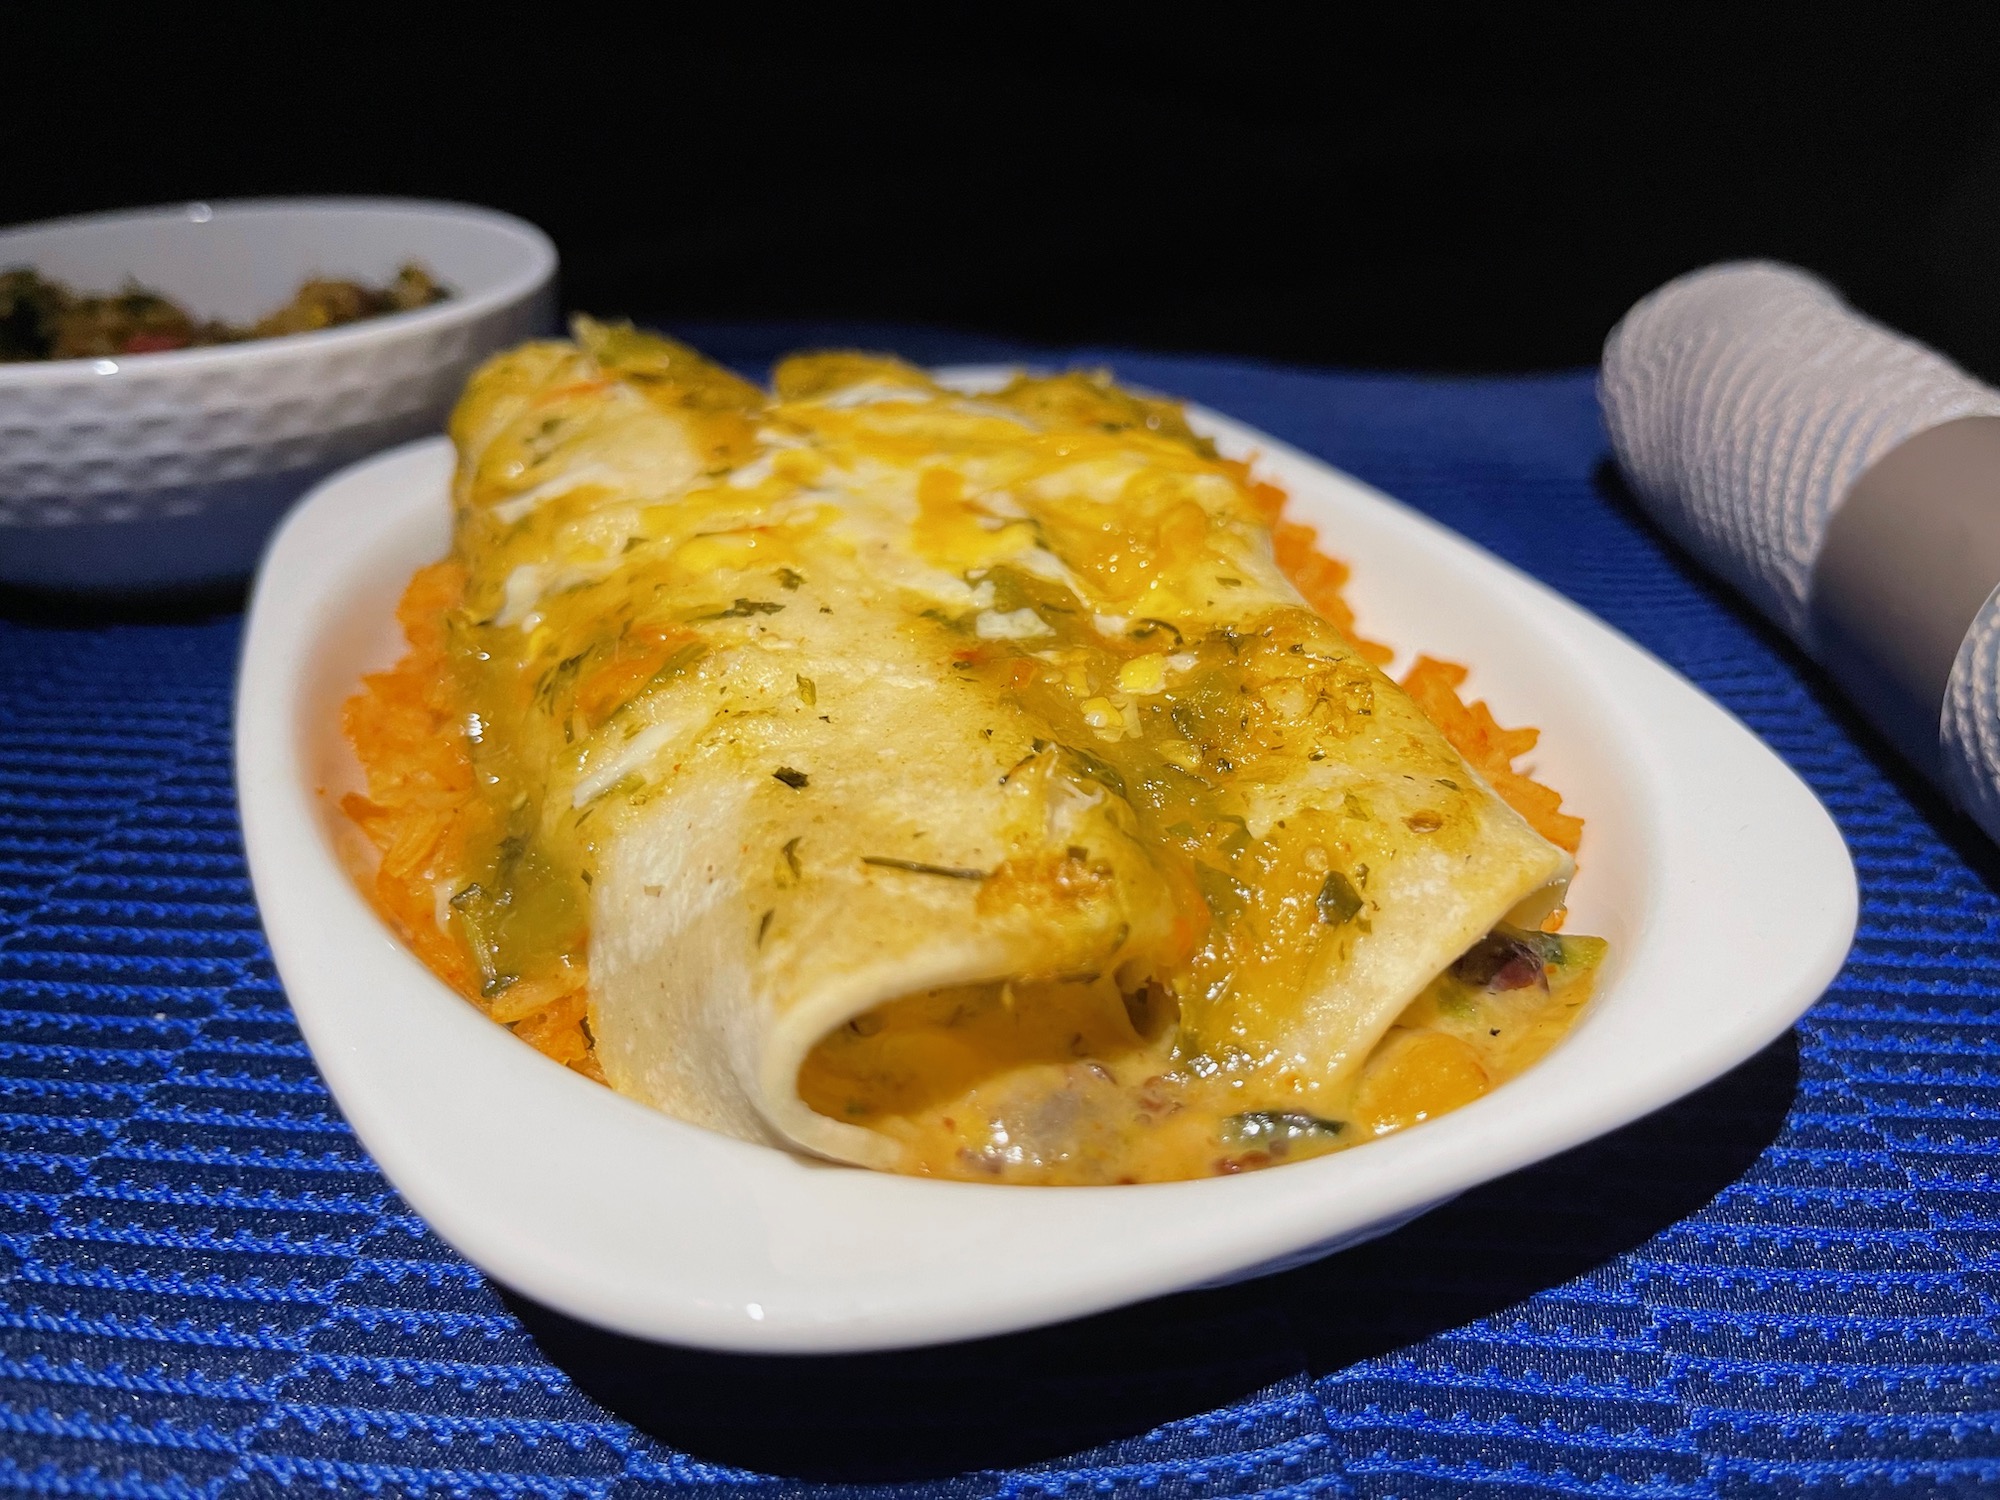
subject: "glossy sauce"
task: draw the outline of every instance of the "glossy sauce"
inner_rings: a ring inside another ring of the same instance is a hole
[[[1156,987],[1129,994],[1107,977],[1088,983],[961,987],[900,999],[838,1030],[815,1049],[801,1074],[801,1093],[817,1111],[890,1134],[907,1145],[913,1170],[923,1175],[1056,1185],[1165,1181],[1245,1171],[1344,1149],[1458,1108],[1523,1072],[1560,1039],[1586,1004],[1605,945],[1597,939],[1516,932],[1490,940],[1425,988],[1358,1071],[1303,1109],[1283,1077],[1246,1075],[1215,1067],[1176,1033],[1170,1000]],[[1480,962],[1492,948],[1505,952],[1500,964]]]

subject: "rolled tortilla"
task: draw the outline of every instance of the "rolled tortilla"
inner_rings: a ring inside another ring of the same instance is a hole
[[[701,1126],[874,1167],[968,1172],[1101,1154],[1103,1181],[1119,1171],[1107,1121],[1169,1073],[1319,1121],[1418,992],[1505,917],[1535,921],[1558,901],[1573,866],[1487,787],[1398,688],[1304,602],[1277,569],[1242,466],[1219,459],[1173,410],[1084,375],[1020,381],[992,397],[967,398],[896,362],[833,354],[788,362],[771,398],[668,341],[581,321],[576,345],[527,345],[479,372],[453,421],[460,454],[455,551],[468,580],[453,635],[488,821],[473,880],[439,896],[498,992],[587,949],[590,1029],[605,1078],[618,1090]]]

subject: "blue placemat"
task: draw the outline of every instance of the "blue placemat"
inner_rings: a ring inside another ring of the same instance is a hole
[[[318,1492],[643,1495],[707,1492],[1203,1497],[1257,1492],[1370,1496],[1965,1494],[2000,1492],[2000,1184],[2000,980],[1996,861],[1887,761],[1793,654],[1704,583],[1637,518],[1609,473],[1587,374],[1493,381],[1368,377],[1206,359],[1105,356],[1125,377],[1201,400],[1302,445],[1437,516],[1572,596],[1691,676],[1776,746],[1835,812],[1857,857],[1865,897],[1861,939],[1844,975],[1794,1035],[1693,1100],[1555,1162],[1476,1192],[1387,1240],[1287,1276],[976,1346],[838,1361],[732,1359],[638,1347],[508,1298],[430,1236],[374,1171],[320,1086],[268,963],[241,862],[230,781],[229,699],[238,621],[82,628],[0,622],[0,1485],[41,1494],[194,1495]],[[709,329],[697,335],[739,364],[851,330]],[[881,334],[926,360],[1007,356],[1011,346],[915,331]]]

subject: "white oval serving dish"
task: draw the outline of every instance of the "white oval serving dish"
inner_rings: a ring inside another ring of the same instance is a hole
[[[246,323],[290,301],[303,281],[318,274],[385,283],[406,261],[420,261],[454,294],[429,308],[316,332],[216,347],[106,359],[0,364],[0,583],[48,589],[143,590],[181,587],[247,576],[279,518],[314,482],[360,457],[438,430],[472,367],[486,355],[553,327],[556,253],[545,234],[511,215],[461,205],[397,200],[323,198],[193,204],[91,215],[0,230],[0,270],[28,266],[82,291],[112,292],[135,280],[205,317]]]
[[[446,549],[451,451],[441,438],[377,457],[323,484],[286,522],[265,558],[251,612],[237,702],[237,775],[249,861],[272,950],[301,1026],[338,1104],[392,1182],[446,1240],[501,1282],[578,1319],[642,1338],[746,1352],[852,1352],[992,1335],[1296,1263],[1376,1235],[1452,1195],[1632,1121],[1731,1069],[1783,1032],[1834,977],[1853,935],[1857,898],[1852,866],[1835,827],[1808,789],[1747,729],[1663,665],[1545,588],[1412,511],[1287,446],[1208,412],[1190,414],[1231,453],[1254,453],[1331,551],[1354,564],[1351,598],[1372,637],[1472,664],[1471,692],[1490,701],[1503,722],[1541,725],[1540,772],[1588,822],[1569,930],[1603,934],[1614,944],[1597,1000],[1569,1037],[1529,1074],[1445,1118],[1335,1155],[1241,1176],[1162,1185],[1043,1189],[916,1180],[835,1166],[720,1137],[648,1110],[543,1058],[453,994],[398,943],[361,896],[338,851],[353,840],[335,803],[358,774],[338,721],[359,676],[401,654],[391,610],[411,572]]]

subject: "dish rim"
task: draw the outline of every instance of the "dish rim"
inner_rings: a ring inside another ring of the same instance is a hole
[[[1693,901],[1692,877],[1725,909],[1733,878],[1757,911],[1760,879],[1810,917],[1783,939],[1720,918],[1763,998],[1673,1049],[1620,1052],[1638,1076],[1581,1078],[1578,1045],[1625,992],[1663,986],[1630,966],[1659,939],[1656,910],[1637,912],[1601,994],[1571,1036],[1522,1079],[1440,1119],[1346,1152],[1239,1177],[1100,1188],[1040,1188],[915,1180],[820,1163],[713,1135],[643,1108],[536,1054],[447,989],[389,935],[333,853],[324,799],[309,792],[308,694],[317,689],[340,605],[369,588],[393,601],[406,578],[357,580],[350,573],[396,527],[414,531],[442,502],[449,443],[430,438],[353,466],[318,486],[274,538],[258,576],[246,630],[237,701],[237,773],[246,851],[276,966],[329,1089],[386,1175],[441,1236],[500,1282],[583,1321],[642,1338],[752,1354],[862,1352],[998,1334],[1294,1264],[1389,1230],[1439,1201],[1627,1124],[1722,1075],[1788,1028],[1838,972],[1853,934],[1858,895],[1845,843],[1812,792],[1751,731],[1655,658],[1514,567],[1315,458],[1221,415],[1190,405],[1190,417],[1232,452],[1254,447],[1312,521],[1346,507],[1438,569],[1477,578],[1482,607],[1521,611],[1520,628],[1559,640],[1571,658],[1624,669],[1623,709],[1671,707],[1689,716],[1654,724],[1666,747],[1637,742],[1638,763],[1606,774],[1688,790],[1691,754],[1733,758],[1713,809],[1698,801],[1645,825],[1648,837],[1684,843],[1699,824],[1736,819],[1722,853],[1740,856],[1760,816],[1768,823],[1761,867],[1732,858],[1652,871],[1664,910]],[[351,1007],[381,1002],[385,985],[410,1007],[392,1015],[458,1057],[449,1075],[364,1035]],[[479,1141],[432,1096],[483,1091],[506,1109],[477,1121]],[[528,1115],[585,1150],[569,1158],[523,1126]],[[890,1248],[928,1257],[921,1266],[868,1258]],[[995,377],[993,368],[952,370],[968,386]],[[1107,1265],[1107,1246],[1134,1247],[1118,1266]]]

